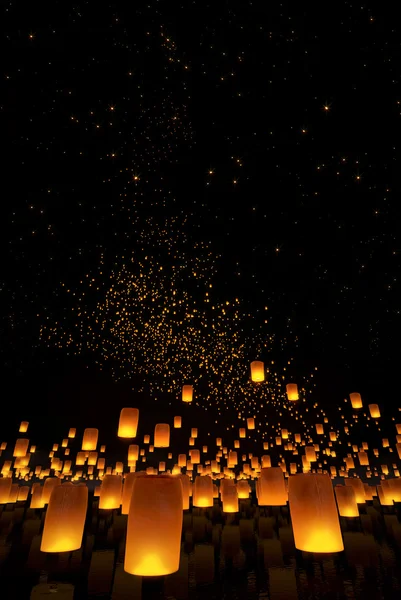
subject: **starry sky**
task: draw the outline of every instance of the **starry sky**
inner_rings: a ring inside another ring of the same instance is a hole
[[[35,4],[7,1],[3,6],[3,90],[0,108],[4,146],[1,239],[3,259],[0,274],[2,315],[1,338],[3,369],[23,371],[34,363],[45,364],[49,357],[83,356],[88,365],[112,365],[112,374],[134,376],[136,370],[148,371],[155,355],[163,363],[166,344],[186,358],[206,356],[217,348],[220,364],[231,372],[235,358],[246,363],[267,351],[270,359],[323,365],[376,364],[400,360],[397,351],[401,320],[400,269],[401,264],[400,137],[401,102],[399,30],[393,7],[375,13],[366,5],[340,1],[331,6],[301,6],[276,2],[139,2],[132,6],[122,2],[107,3],[54,1]],[[167,362],[177,386],[181,367],[172,350]]]

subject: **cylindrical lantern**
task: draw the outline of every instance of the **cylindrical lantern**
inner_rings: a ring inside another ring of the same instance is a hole
[[[223,512],[228,513],[235,513],[239,511],[238,494],[236,486],[230,486],[225,489],[224,493],[223,504]]]
[[[15,457],[23,457],[27,454],[29,445],[29,440],[24,438],[19,438],[21,439],[17,439],[15,445],[13,455]]]
[[[100,491],[99,502],[99,509],[115,509],[119,508],[121,503],[122,497],[122,479],[121,475],[105,475],[103,478]]]
[[[359,409],[363,406],[361,397],[360,393],[350,393],[349,395],[351,402],[352,408],[355,409]]]
[[[371,417],[376,419],[381,417],[381,415],[379,407],[377,404],[369,404],[368,406],[370,414]]]
[[[134,483],[128,519],[124,569],[128,573],[141,576],[161,576],[168,575],[177,571],[179,567],[182,525],[183,516],[182,509],[182,484],[177,477],[166,475],[149,476],[136,478]]]
[[[356,500],[356,496],[353,487],[349,486],[336,485],[335,488],[335,494],[337,502],[339,515],[343,517],[359,517],[359,511],[358,506]]]
[[[68,438],[75,438],[76,432],[76,428],[71,428],[69,429]]]
[[[255,422],[254,418],[247,418],[247,428],[250,430],[254,430],[255,428]]]
[[[0,504],[6,504],[8,503],[11,491],[12,482],[12,478],[10,477],[3,477],[1,478],[0,479]]]
[[[180,474],[178,477],[181,483],[182,487],[182,509],[184,510],[188,510],[190,506],[189,503],[190,494],[191,490],[191,484],[188,475],[184,474]]]
[[[174,419],[174,428],[181,428],[182,424],[182,420],[181,416],[175,416]]]
[[[123,408],[120,413],[119,423],[117,436],[123,438],[135,438],[137,434],[137,430],[139,417],[139,410],[136,408]]]
[[[131,499],[134,482],[136,477],[141,476],[147,476],[145,472],[142,471],[137,473],[136,472],[128,473],[125,478],[123,487],[122,498],[122,505],[121,514],[128,516]]]
[[[303,551],[324,553],[339,552],[344,549],[334,493],[330,477],[326,474],[318,474],[304,473],[291,476],[289,480],[289,505],[296,548]]]
[[[48,504],[52,493],[55,488],[61,485],[61,480],[57,477],[47,477],[45,481],[43,486],[42,497],[43,504]]]
[[[213,482],[210,476],[204,475],[206,476],[196,476],[193,489],[193,506],[198,507],[213,507]]]
[[[170,426],[165,423],[156,424],[154,434],[154,447],[159,448],[165,448],[169,447],[170,441]]]
[[[182,388],[182,401],[188,403],[192,402],[193,398],[193,386],[191,385],[184,385]]]
[[[287,397],[289,401],[295,401],[299,400],[299,397],[298,388],[297,384],[291,383],[290,383],[286,385],[286,391]]]
[[[43,552],[69,552],[77,550],[81,547],[88,503],[88,489],[86,485],[74,485],[69,482],[55,488],[52,492],[46,514],[40,550]]]
[[[97,446],[98,440],[98,433],[99,435],[98,429],[94,428],[86,428],[84,431],[82,443],[82,451],[95,451]]]
[[[264,367],[264,363],[261,361],[253,361],[250,366],[251,370],[251,380],[254,382],[263,382],[265,379]]]
[[[239,431],[239,437],[242,439],[246,437],[246,429],[244,428],[240,428]]]
[[[128,463],[136,462],[138,460],[139,454],[139,446],[134,444],[133,444],[129,446],[128,451]]]
[[[287,491],[285,485],[284,477],[282,469],[279,467],[265,467],[261,469],[259,481],[259,489],[258,504],[264,506],[281,506],[286,505],[288,497]]]
[[[19,428],[19,432],[22,433],[26,433],[28,429],[29,424],[30,423],[26,421],[22,421]]]

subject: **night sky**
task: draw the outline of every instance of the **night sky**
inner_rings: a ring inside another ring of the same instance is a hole
[[[367,5],[339,2],[324,4],[264,2],[140,2],[6,2],[2,10],[3,56],[0,114],[4,152],[1,233],[1,372],[7,394],[21,406],[47,414],[49,407],[62,403],[55,412],[63,421],[63,381],[70,380],[72,407],[85,404],[85,424],[95,402],[94,389],[105,404],[116,378],[125,402],[132,387],[138,394],[156,396],[165,408],[185,378],[213,388],[207,400],[222,411],[221,388],[205,379],[232,381],[233,373],[259,356],[283,365],[293,358],[292,377],[308,378],[317,365],[328,390],[337,385],[341,400],[349,391],[383,392],[383,398],[370,398],[385,402],[399,368],[401,245],[400,146],[401,133],[400,32],[392,4],[375,13]],[[227,394],[241,392],[241,384],[225,382]],[[94,375],[84,394],[82,368]]]

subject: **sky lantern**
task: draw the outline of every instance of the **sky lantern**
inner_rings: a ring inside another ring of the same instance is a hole
[[[238,493],[237,488],[234,484],[233,486],[229,486],[225,489],[224,493],[223,504],[223,513],[235,513],[239,511]]]
[[[182,510],[188,510],[190,507],[190,502],[189,500],[191,492],[191,484],[189,476],[185,474],[180,474],[179,473],[178,478],[180,481],[182,489]]]
[[[353,478],[348,478],[344,481],[346,486],[351,486],[354,490],[357,504],[363,504],[366,502],[366,498],[364,485],[362,481],[358,478],[356,477],[351,477]]]
[[[1,478],[0,479],[0,504],[6,504],[8,503],[11,491],[12,482],[12,478],[10,477],[3,477]]]
[[[324,429],[323,424],[316,423],[318,424],[315,425],[316,429],[316,433],[319,435],[323,435],[324,433]]]
[[[193,386],[191,385],[183,385],[182,390],[182,401],[188,403],[192,402],[193,398]]]
[[[103,478],[100,490],[99,501],[99,509],[115,509],[119,508],[122,500],[122,476],[119,474],[106,474]]]
[[[239,437],[242,439],[246,438],[246,429],[244,428],[240,428],[239,431]]]
[[[71,483],[65,483],[53,490],[47,510],[44,525],[41,544],[40,551],[53,553],[62,552],[69,552],[77,550],[81,547],[88,504],[88,489],[86,485],[74,485]]]
[[[250,489],[248,482],[245,480],[241,480],[237,482],[237,489],[238,499],[249,499]]]
[[[170,441],[170,428],[169,424],[164,423],[156,424],[154,434],[154,447],[159,448],[165,448],[169,447]]]
[[[289,401],[295,401],[299,400],[299,395],[298,388],[297,384],[293,383],[290,383],[286,385],[286,391],[287,397]]]
[[[200,451],[197,449],[191,449],[189,452],[189,454],[191,461],[192,464],[200,464]]]
[[[182,424],[182,417],[180,416],[175,416],[174,419],[174,428],[181,428]]]
[[[97,447],[99,431],[95,428],[86,428],[84,431],[82,443],[82,451],[95,451]]]
[[[363,405],[360,393],[350,393],[349,395],[351,403],[353,409],[361,409]]]
[[[288,493],[290,511],[296,548],[303,551],[325,553],[340,552],[344,549],[336,504],[331,479],[327,474],[302,473],[290,477]]]
[[[247,418],[247,428],[250,430],[254,430],[255,428],[255,419],[253,418]]]
[[[375,419],[380,418],[381,416],[380,410],[378,404],[369,404],[368,406],[370,414],[371,417]]]
[[[136,462],[138,460],[139,456],[139,446],[134,444],[133,444],[129,446],[128,451],[128,463]]]
[[[264,367],[264,363],[261,361],[253,361],[250,366],[251,370],[251,380],[254,382],[263,382],[265,379]]]
[[[204,508],[213,506],[213,482],[211,477],[207,475],[196,476],[193,488],[193,506],[198,507],[202,507]]]
[[[15,445],[13,453],[13,457],[23,457],[27,454],[29,445],[29,439],[22,438],[18,439],[17,438]]]
[[[196,428],[191,428],[191,437],[195,439],[198,437],[198,429]]]
[[[124,570],[131,574],[142,576],[161,576],[168,575],[177,571],[179,567],[183,513],[182,512],[183,501],[182,484],[179,478],[167,475],[150,476],[135,478],[128,518]]]
[[[281,506],[286,505],[288,497],[285,485],[283,472],[281,467],[263,467],[260,472],[259,484],[259,489],[260,491],[258,499],[258,504],[261,506]]]
[[[359,452],[358,453],[358,459],[361,466],[368,466],[369,464],[369,460],[368,455],[365,451],[361,451]]]
[[[72,438],[75,438],[76,432],[76,428],[71,428],[69,429],[68,438],[74,439]]]
[[[122,408],[120,414],[119,423],[117,436],[123,438],[135,438],[137,434],[138,423],[139,419],[139,410],[136,408]]]
[[[54,489],[60,485],[61,485],[61,480],[57,477],[47,477],[45,481],[43,486],[42,499],[44,504],[48,504],[49,502]]]
[[[29,424],[30,423],[26,421],[22,421],[19,428],[19,432],[22,433],[26,433],[28,429]]]
[[[356,497],[354,489],[352,486],[341,485],[337,485],[334,489],[339,513],[340,516],[345,517],[359,517],[359,512],[358,505],[356,501]]]

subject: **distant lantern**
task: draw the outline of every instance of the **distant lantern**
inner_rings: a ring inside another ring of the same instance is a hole
[[[99,430],[95,428],[86,428],[84,431],[82,443],[82,451],[95,451],[97,447]]]
[[[188,475],[184,474],[179,474],[178,477],[181,483],[182,487],[182,509],[187,511],[190,507],[189,501],[191,489],[191,485],[190,480]]]
[[[289,477],[289,505],[296,548],[303,551],[323,553],[340,552],[344,549],[336,504],[331,480],[328,474],[319,474],[303,473]]]
[[[22,433],[26,433],[28,429],[29,424],[30,423],[26,421],[22,421],[19,428],[19,432]]]
[[[223,505],[223,512],[228,513],[235,513],[239,511],[238,492],[236,486],[227,486],[224,492]]]
[[[156,424],[154,434],[154,448],[165,448],[169,447],[170,441],[170,426],[165,423]]]
[[[105,475],[103,478],[100,490],[99,505],[99,509],[115,509],[119,508],[122,500],[122,479],[121,475]]]
[[[69,429],[68,438],[75,438],[76,432],[76,428],[71,428]]]
[[[177,477],[166,475],[150,475],[146,477],[139,477],[135,479],[128,518],[124,570],[129,573],[140,576],[163,576],[176,572],[179,568],[183,514],[182,509],[182,484]]]
[[[181,416],[175,416],[174,419],[174,428],[181,428],[182,424],[182,420]]]
[[[240,428],[239,431],[239,436],[241,439],[246,438],[246,429],[244,428]]]
[[[287,397],[289,401],[295,401],[299,400],[299,395],[298,388],[297,384],[291,383],[290,383],[286,385],[286,391]]]
[[[187,459],[186,454],[179,454],[178,457],[178,465],[180,468],[184,468],[186,467]]]
[[[52,494],[55,488],[61,485],[61,480],[57,477],[47,477],[44,483],[43,487],[42,496],[43,504],[48,504],[50,500]]]
[[[359,511],[355,493],[354,488],[350,486],[337,485],[334,489],[337,502],[339,515],[342,517],[359,517]]]
[[[182,390],[182,401],[188,403],[192,402],[193,398],[193,386],[191,385],[183,385]]]
[[[198,429],[196,428],[191,428],[191,437],[193,438],[197,438],[198,436]]]
[[[376,404],[369,404],[368,407],[369,408],[370,416],[375,419],[380,418],[381,416],[380,410],[378,405]]]
[[[138,460],[139,454],[139,446],[135,444],[133,444],[129,446],[128,451],[128,463],[136,462]]]
[[[357,504],[364,504],[366,501],[366,494],[364,485],[362,481],[358,478],[349,478],[345,479],[345,486],[351,486],[354,490]]]
[[[253,361],[250,366],[251,370],[251,380],[254,382],[263,382],[265,379],[264,367],[264,363],[261,361]]]
[[[204,475],[200,476],[196,476],[193,489],[193,507],[201,507],[205,508],[213,506],[213,482],[210,476]]]
[[[88,504],[88,489],[86,485],[74,485],[70,483],[66,483],[53,490],[47,510],[44,525],[40,550],[44,552],[58,553],[59,552],[69,552],[77,550],[81,547]]]
[[[324,429],[323,424],[318,424],[318,423],[315,425],[316,429],[316,433],[319,435],[323,435],[324,433]]]
[[[145,436],[144,434],[144,444],[149,444],[150,442],[150,435],[146,434]]]
[[[197,449],[191,449],[189,452],[190,457],[192,465],[193,464],[200,464],[200,451]]]
[[[15,457],[23,457],[27,454],[29,445],[29,440],[24,438],[19,438],[21,439],[17,439],[15,445],[13,455]]]
[[[255,422],[254,418],[247,418],[247,428],[250,430],[254,430],[255,428]]]
[[[136,408],[123,408],[120,413],[118,431],[117,436],[123,438],[135,438],[137,434],[138,423],[139,417],[139,410]]]
[[[360,393],[350,393],[349,395],[351,402],[352,408],[354,409],[358,409],[362,408],[363,405],[361,395]]]

